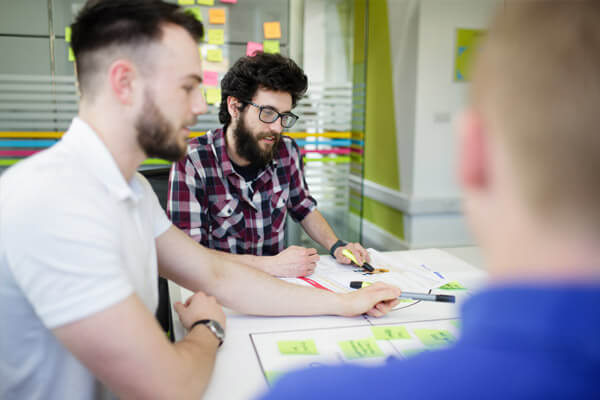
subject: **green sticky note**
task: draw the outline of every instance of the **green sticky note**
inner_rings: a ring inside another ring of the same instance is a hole
[[[66,26],[65,29],[65,41],[69,43],[71,42],[71,28],[70,26]]]
[[[202,22],[203,20],[203,16],[200,8],[198,7],[193,7],[185,10],[185,12],[190,14],[194,16],[198,21]]]
[[[206,102],[209,104],[219,104],[221,101],[221,89],[219,88],[211,87],[207,87],[206,90]]]
[[[75,61],[75,57],[73,51],[71,47],[69,47],[68,52],[68,59],[70,62],[74,62]]]
[[[453,325],[457,328],[460,329],[460,320],[452,320],[451,323]]]
[[[214,4],[214,0],[197,0],[197,4],[202,5],[209,6],[213,6]]]
[[[286,355],[317,355],[319,354],[317,350],[315,342],[311,338],[306,340],[280,341],[277,342],[278,348],[280,353]]]
[[[178,5],[194,5],[194,0],[178,0]]]
[[[439,287],[440,289],[451,290],[466,290],[466,288],[462,286],[459,282],[453,281],[454,282],[450,282],[444,285]]]
[[[349,359],[368,358],[379,357],[383,357],[384,354],[379,347],[376,342],[373,338],[366,338],[368,339],[353,340],[338,342],[338,346],[339,345],[345,357]]]
[[[264,40],[263,43],[263,49],[264,53],[279,53],[280,51],[280,44],[279,40]]]
[[[456,340],[452,334],[445,330],[429,329],[414,329],[414,333],[425,346],[430,348],[434,348],[445,347],[452,343]]]
[[[276,371],[265,371],[265,376],[270,385],[273,385],[278,379],[284,375],[284,372]]]
[[[216,49],[208,49],[207,52],[207,58],[206,56],[207,61],[212,62],[221,62],[223,59],[222,49],[218,48]]]
[[[375,326],[371,328],[376,340],[389,340],[406,339],[410,339],[411,337],[405,327],[401,326]]]
[[[208,29],[208,43],[211,44],[220,45],[224,44],[224,30],[222,29]]]

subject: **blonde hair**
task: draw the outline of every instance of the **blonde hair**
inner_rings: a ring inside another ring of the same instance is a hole
[[[481,112],[492,131],[500,135],[518,172],[518,185],[530,207],[542,217],[553,215],[574,216],[600,227],[600,1],[586,0],[529,0],[525,1],[506,1],[493,22],[476,61],[472,89],[473,108]]]

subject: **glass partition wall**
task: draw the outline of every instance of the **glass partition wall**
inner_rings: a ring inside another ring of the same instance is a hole
[[[208,34],[199,47],[205,70],[217,77],[217,83],[205,88],[209,106],[208,113],[199,117],[191,136],[198,136],[220,125],[217,117],[220,98],[218,83],[232,63],[246,52],[249,41],[291,57],[303,67],[309,78],[309,90],[294,112],[302,118],[287,134],[296,140],[302,152],[309,189],[318,202],[318,208],[340,238],[349,241],[361,241],[362,192],[365,107],[366,0],[246,0],[233,4],[215,2],[214,8],[224,9],[225,21],[211,24],[210,6],[186,6],[203,20],[207,30],[219,31],[220,40]],[[10,0],[0,0],[0,50],[3,56],[0,60],[0,173],[11,165],[57,142],[78,110],[72,55],[69,49],[69,33],[66,29],[83,4],[84,0],[41,0],[18,2]],[[165,207],[169,164],[163,160],[149,159],[140,168],[150,180]],[[327,249],[319,248],[290,217],[286,231],[287,245],[316,246],[324,255]],[[279,22],[281,29],[279,37],[266,40],[264,22]]]

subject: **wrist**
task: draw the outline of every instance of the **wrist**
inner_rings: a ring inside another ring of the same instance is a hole
[[[223,344],[225,337],[225,331],[221,324],[218,321],[210,319],[203,319],[195,322],[189,327],[189,332],[192,332],[196,327],[196,330],[202,329],[206,329],[215,339],[218,343],[218,348]],[[204,326],[204,328],[198,327],[199,325]]]
[[[333,257],[335,258],[335,253],[338,248],[346,246],[348,244],[346,241],[339,239],[329,248],[329,254]]]

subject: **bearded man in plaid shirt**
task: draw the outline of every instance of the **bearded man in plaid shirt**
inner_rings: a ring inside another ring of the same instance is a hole
[[[361,263],[369,259],[367,251],[358,243],[347,243],[339,239],[318,210],[316,200],[310,195],[303,173],[303,163],[298,147],[292,138],[283,135],[283,130],[294,125],[298,118],[291,110],[307,89],[307,76],[294,61],[278,54],[259,53],[253,56],[240,58],[221,81],[222,96],[219,117],[222,127],[190,141],[187,156],[173,165],[170,176],[167,210],[172,222],[202,245],[236,255],[234,259],[277,276],[297,277],[312,274],[319,259],[316,249],[293,246],[285,248],[284,237],[286,216],[288,212],[295,221],[299,222],[311,238],[324,247],[340,262],[347,264],[351,262],[341,252],[347,247]]]

